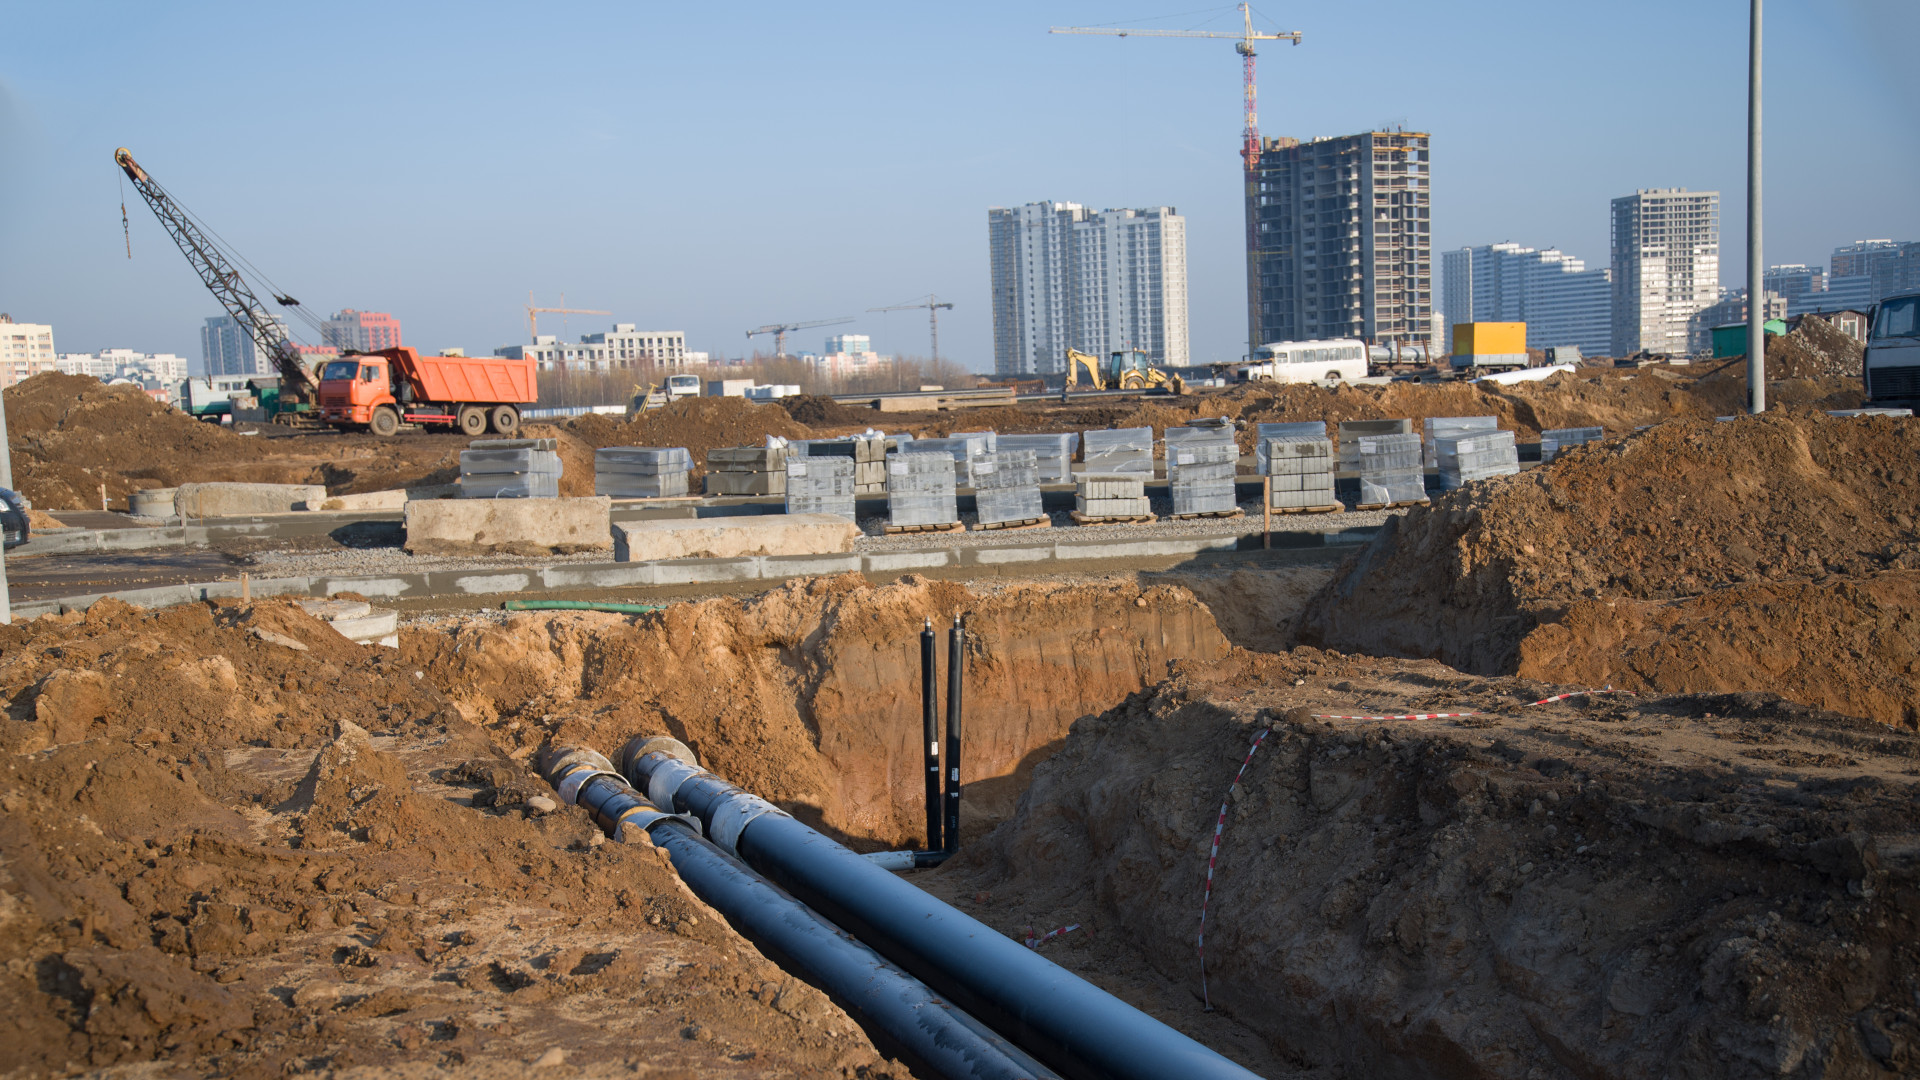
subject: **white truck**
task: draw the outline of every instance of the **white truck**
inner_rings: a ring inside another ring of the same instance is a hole
[[[1889,296],[1879,301],[1873,310],[1864,361],[1865,404],[1870,407],[1907,407],[1920,412],[1920,290]]]

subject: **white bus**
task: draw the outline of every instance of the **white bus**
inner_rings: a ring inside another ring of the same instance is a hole
[[[1243,381],[1269,381],[1285,383],[1320,382],[1355,382],[1369,375],[1368,347],[1358,339],[1325,340],[1268,343],[1255,348],[1253,361],[1241,369],[1240,376]]]

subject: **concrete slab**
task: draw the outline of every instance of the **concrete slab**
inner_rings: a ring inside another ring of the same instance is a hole
[[[528,556],[614,550],[610,519],[611,500],[605,497],[575,498],[413,500],[405,507],[406,551],[416,554],[462,555],[504,553]]]
[[[328,496],[323,485],[306,485],[244,483],[188,483],[175,488],[173,506],[176,513],[192,519],[287,513],[299,510],[306,502],[323,500]]]
[[[849,553],[861,531],[855,524],[835,514],[798,514],[772,516],[638,521],[615,526],[624,536],[626,553],[622,561],[650,561],[686,558],[734,558],[757,555],[774,556]]]
[[[949,566],[960,564],[959,551],[952,549],[936,549],[928,551],[911,551],[870,554],[863,556],[863,570],[868,573],[892,573]]]
[[[390,489],[372,492],[329,496],[318,502],[309,502],[302,508],[308,511],[401,511],[410,500],[458,498],[460,493],[458,485],[425,485],[409,489]]]

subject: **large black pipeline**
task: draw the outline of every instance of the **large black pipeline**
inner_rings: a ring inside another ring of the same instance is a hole
[[[694,826],[655,807],[613,770],[606,758],[590,750],[571,750],[549,758],[547,776],[565,800],[587,809],[607,834],[619,839],[622,824],[635,824],[666,851],[675,870],[690,889],[775,960],[835,998],[887,1047],[921,1071],[956,1080],[1060,1080],[1054,1073],[858,941],[849,936],[697,833]]]
[[[926,748],[925,763],[927,852],[942,850],[941,772],[938,721],[936,636],[928,617],[921,636],[923,744]]]
[[[966,1011],[1061,1073],[1076,1080],[1251,1080],[1253,1073],[1072,974],[810,828],[769,803],[689,763],[690,753],[666,740],[635,740],[620,752],[621,771],[658,806],[692,814],[705,823],[711,839]]]
[[[942,848],[949,855],[957,851],[959,844],[959,813],[961,797],[960,767],[965,634],[964,615],[956,615],[949,636],[949,671],[946,730],[946,753],[947,769],[946,804]]]

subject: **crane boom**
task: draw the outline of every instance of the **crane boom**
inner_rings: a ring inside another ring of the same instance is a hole
[[[746,332],[746,336],[750,339],[754,336],[771,333],[775,338],[775,360],[784,356],[784,345],[786,333],[796,330],[854,322],[852,315],[830,319],[791,323],[769,324]]]
[[[937,295],[931,294],[920,300],[890,306],[867,309],[871,312],[886,312],[916,309],[925,309],[929,311],[932,359],[936,364],[939,360],[937,327],[938,311],[944,309],[951,310],[955,306],[950,302],[939,301]]]
[[[291,341],[269,314],[235,268],[175,200],[136,163],[129,150],[123,147],[115,151],[115,159],[208,288],[235,322],[247,328],[257,347],[271,358],[280,377],[282,407],[295,403],[312,404],[318,388]],[[283,303],[294,303],[290,298],[278,298]]]

